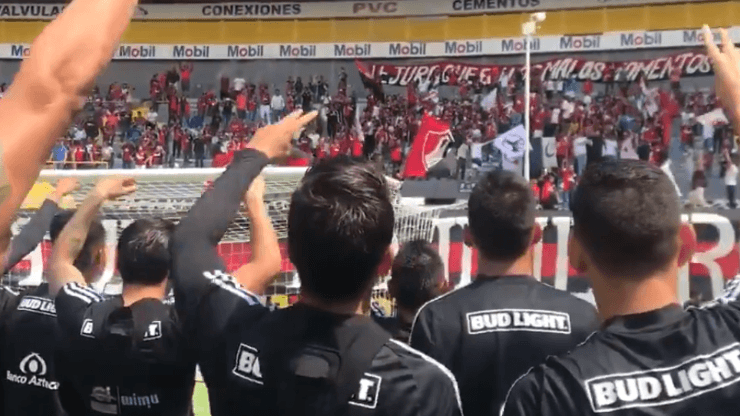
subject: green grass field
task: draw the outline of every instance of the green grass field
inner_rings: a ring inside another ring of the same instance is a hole
[[[193,397],[194,411],[195,416],[210,416],[209,404],[207,390],[205,383],[202,381],[196,381]]]

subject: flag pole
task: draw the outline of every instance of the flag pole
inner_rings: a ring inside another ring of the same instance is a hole
[[[529,20],[522,24],[522,32],[525,36],[525,66],[524,70],[525,94],[525,107],[524,111],[525,137],[524,166],[524,177],[528,182],[530,179],[530,150],[531,144],[530,125],[531,111],[530,106],[531,96],[531,44],[533,37],[537,30],[537,24],[543,22],[547,16],[544,12],[539,12],[530,15]]]

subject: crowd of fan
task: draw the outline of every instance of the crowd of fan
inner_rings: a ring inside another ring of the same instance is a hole
[[[135,107],[132,88],[125,84],[112,84],[105,95],[95,88],[84,113],[54,149],[51,160],[57,168],[89,168],[112,167],[119,157],[124,168],[136,168],[204,166],[210,157],[212,166],[222,166],[230,162],[234,151],[245,148],[257,128],[275,122],[296,109],[319,109],[320,117],[296,142],[298,160],[329,158],[344,154],[376,160],[384,165],[389,175],[401,177],[401,168],[425,112],[449,122],[455,142],[450,149],[458,160],[456,175],[461,178],[489,165],[502,167],[502,154],[486,155],[485,160],[471,158],[470,149],[473,144],[487,142],[524,122],[524,80],[521,72],[500,75],[494,86],[457,79],[453,73],[448,85],[438,86],[425,82],[407,85],[405,94],[384,94],[368,89],[364,104],[358,102],[358,90],[347,84],[347,71],[342,67],[338,75],[339,83],[333,92],[322,75],[310,76],[305,84],[301,77],[288,78],[283,88],[265,83],[255,84],[242,78],[221,77],[219,92],[207,90],[198,97],[189,97],[193,64],[184,63],[151,77],[148,100]],[[536,72],[532,82],[531,111],[531,135],[535,141],[543,137],[556,137],[557,166],[542,167],[542,163],[532,162],[532,186],[543,208],[568,207],[570,191],[587,164],[604,156],[650,160],[670,171],[669,150],[674,137],[694,169],[689,198],[694,205],[707,205],[702,192],[716,165],[728,186],[736,184],[727,174],[734,150],[733,130],[724,118],[700,118],[720,107],[714,92],[681,84],[680,71],[673,71],[669,85],[649,85],[641,78],[630,82],[618,71],[598,85],[589,80],[542,81]],[[167,113],[167,123],[161,122],[160,111]],[[520,161],[513,161],[515,168],[521,170]],[[681,118],[679,130],[674,119]]]

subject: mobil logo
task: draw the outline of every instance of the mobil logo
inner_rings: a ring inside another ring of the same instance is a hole
[[[246,46],[240,45],[231,45],[227,47],[227,58],[258,58],[264,56],[264,45],[250,45]]]
[[[658,32],[643,32],[639,33],[620,34],[620,45],[623,47],[657,46],[662,45],[662,33]]]
[[[560,39],[560,50],[580,50],[599,49],[601,46],[601,35],[594,35],[592,36],[562,36]]]
[[[365,44],[334,44],[334,56],[339,57],[365,57],[370,56],[371,52],[371,46],[370,42]]]
[[[288,44],[286,45],[280,45],[279,51],[280,57],[315,57],[317,53],[317,49],[316,45],[292,45]]]
[[[203,45],[201,46],[194,45],[190,46],[181,45],[177,45],[173,47],[173,54],[172,52],[174,58],[210,58],[210,46]]]
[[[138,46],[120,46],[118,52],[118,58],[138,59],[142,58],[147,59],[156,57],[156,47],[153,45],[142,45]]]
[[[453,41],[446,41],[445,44],[445,54],[455,54],[459,55],[470,54],[479,54],[483,53],[483,41],[467,41],[463,42]]]
[[[412,42],[410,43],[391,43],[389,46],[389,55],[394,56],[426,56],[427,52],[427,44],[423,42]]]
[[[685,44],[689,44],[704,43],[704,33],[700,30],[683,30],[683,41]],[[717,32],[713,32],[714,41],[717,43],[721,42],[721,35]]]
[[[511,39],[503,39],[501,42],[501,48],[502,52],[525,52],[525,40],[520,38],[513,38]],[[539,38],[531,39],[530,46],[530,51],[539,51],[541,48],[541,42]]]
[[[16,58],[23,58],[29,56],[30,52],[30,46],[17,44],[13,44],[12,46],[11,44],[11,57]]]

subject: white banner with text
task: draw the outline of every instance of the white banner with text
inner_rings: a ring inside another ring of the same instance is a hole
[[[121,44],[115,54],[113,59],[126,60],[250,60],[273,59],[373,59],[462,57],[524,54],[525,44],[524,38],[491,38],[485,39],[459,40],[438,42],[401,42],[252,44]],[[703,36],[699,29],[643,32],[615,32],[603,34],[580,36],[545,36],[532,39],[531,46],[532,53],[551,53],[694,47],[703,45]],[[30,53],[29,44],[0,44],[0,59],[21,59]],[[740,43],[740,27],[731,27],[730,34],[736,43]]]

